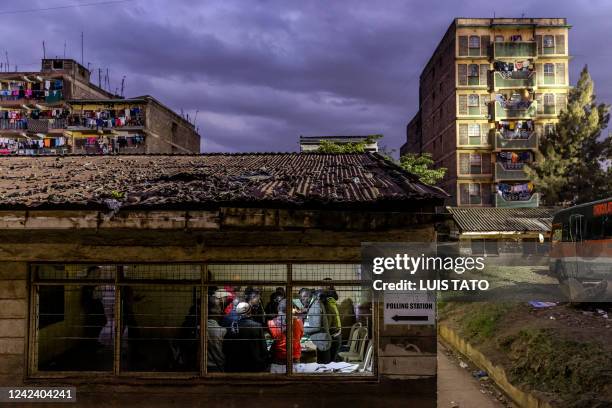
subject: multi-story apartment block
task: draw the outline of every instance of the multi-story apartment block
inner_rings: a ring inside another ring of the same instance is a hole
[[[568,68],[568,32],[570,27],[564,18],[456,18],[450,26],[420,76],[419,111],[407,127],[407,142],[401,147],[401,152],[431,153],[437,165],[449,168],[441,186],[451,195],[448,204],[462,206],[537,207],[540,199],[524,170],[525,164],[538,159],[538,139],[542,133],[553,131],[559,112],[566,107],[569,87]]]
[[[90,81],[90,71],[72,59],[42,59],[42,70],[33,72],[0,72],[0,155],[27,155],[81,153],[97,154],[114,153],[200,153],[200,137],[194,125],[150,96],[124,99],[101,88]]]

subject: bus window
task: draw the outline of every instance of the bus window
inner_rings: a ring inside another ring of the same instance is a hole
[[[582,242],[583,238],[583,226],[584,216],[580,214],[572,214],[570,217],[570,240],[573,242]]]
[[[553,242],[557,242],[562,240],[562,230],[561,226],[559,226],[554,229],[552,233],[552,240]]]
[[[571,242],[570,233],[569,223],[565,222],[563,223],[562,234],[562,241],[565,242]]]

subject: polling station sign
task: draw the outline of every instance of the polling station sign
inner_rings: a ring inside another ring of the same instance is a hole
[[[421,292],[384,292],[384,324],[389,325],[435,325],[436,307],[435,296],[433,293]]]

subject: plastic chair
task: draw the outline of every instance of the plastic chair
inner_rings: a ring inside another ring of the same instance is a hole
[[[363,360],[360,364],[358,370],[360,372],[372,372],[374,349],[374,344],[372,340],[370,340],[366,349],[366,351],[365,356]]]
[[[356,362],[363,361],[365,353],[365,350],[368,338],[368,331],[366,327],[358,327],[354,332],[352,338],[349,339],[350,343],[349,351],[343,352],[338,353],[339,357],[346,362]]]

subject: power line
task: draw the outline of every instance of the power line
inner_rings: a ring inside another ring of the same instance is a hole
[[[15,14],[26,13],[64,9],[83,7],[114,4],[129,2],[134,0],[112,0],[110,1],[103,1],[87,3],[58,6],[42,8],[14,10],[0,11],[0,15]]]

